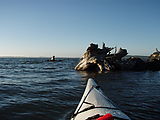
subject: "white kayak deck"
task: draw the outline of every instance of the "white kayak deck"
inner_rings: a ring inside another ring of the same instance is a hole
[[[90,78],[87,83],[86,88],[79,104],[74,113],[73,118],[72,116],[71,120],[85,120],[90,117],[94,116],[98,114],[100,115],[104,115],[108,113],[112,114],[112,116],[126,120],[130,120],[130,118],[116,107],[113,104],[113,103],[108,97],[104,96],[103,92],[102,91],[98,86],[93,79]]]

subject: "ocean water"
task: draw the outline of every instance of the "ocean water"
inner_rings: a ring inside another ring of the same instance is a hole
[[[63,61],[51,62],[47,62],[47,58],[0,58],[0,120],[69,120],[71,116],[78,104],[80,100],[82,95],[88,78],[93,77],[101,87],[105,94],[124,112],[133,120],[156,120],[160,119],[160,71],[156,71],[126,72],[120,72],[96,73],[78,72],[74,70],[75,65],[80,61],[76,58],[58,58]]]

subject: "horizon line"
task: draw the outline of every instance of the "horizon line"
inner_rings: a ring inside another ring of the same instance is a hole
[[[0,56],[0,58],[50,58],[53,56],[11,56],[13,55],[9,56],[8,55],[4,56]],[[79,56],[72,57],[74,56],[58,56],[55,58],[80,58],[83,56],[77,57]],[[129,54],[123,57],[130,56],[146,56],[147,57],[151,55],[133,55]]]

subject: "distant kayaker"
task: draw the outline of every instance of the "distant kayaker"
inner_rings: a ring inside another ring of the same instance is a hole
[[[54,56],[49,60],[51,61],[55,61],[55,56]]]

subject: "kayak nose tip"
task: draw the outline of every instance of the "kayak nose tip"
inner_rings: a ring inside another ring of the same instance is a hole
[[[92,78],[90,78],[89,77],[88,82],[90,81],[94,81],[94,79]]]
[[[89,78],[88,81],[88,83],[95,83],[95,80],[93,78]]]
[[[89,78],[88,81],[88,85],[90,85],[96,87],[97,85],[94,79],[93,78]]]

